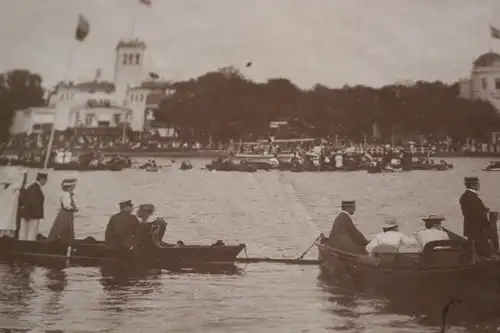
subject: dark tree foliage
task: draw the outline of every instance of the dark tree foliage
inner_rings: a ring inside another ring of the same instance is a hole
[[[0,142],[7,140],[9,136],[9,132],[13,119],[15,110],[24,109],[30,107],[42,106],[45,104],[44,95],[44,91],[42,87],[42,80],[40,76],[27,70],[14,70],[0,74]]]
[[[301,90],[287,79],[281,78],[270,79],[265,83],[256,83],[247,79],[236,69],[229,67],[205,74],[196,79],[172,84],[175,93],[164,99],[157,114],[157,119],[168,122],[179,129],[182,135],[188,138],[193,133],[201,133],[196,139],[204,139],[210,132],[214,139],[225,140],[230,138],[238,139],[250,133],[257,135],[265,135],[268,131],[269,120],[288,120],[297,135],[323,136],[334,135],[347,136],[355,140],[362,140],[365,136],[371,136],[373,123],[377,123],[386,139],[393,136],[407,139],[416,138],[421,135],[436,139],[443,139],[448,136],[459,142],[463,142],[468,136],[480,139],[489,139],[491,131],[500,130],[500,119],[494,107],[487,102],[467,100],[458,98],[458,84],[448,85],[438,82],[417,82],[412,85],[389,85],[377,89],[360,85],[351,87],[345,86],[339,89],[332,89],[319,84],[308,90]]]
[[[449,85],[438,82],[417,82],[412,85],[389,85],[378,89],[360,85],[335,89],[318,84],[307,90],[301,89],[286,78],[273,78],[262,84],[246,79],[237,68],[226,67],[187,81],[170,82],[166,85],[174,92],[165,97],[155,115],[157,120],[177,128],[183,139],[207,142],[210,136],[216,141],[264,136],[269,134],[269,121],[287,120],[290,126],[288,135],[323,137],[337,135],[361,142],[365,136],[371,137],[373,124],[377,123],[386,140],[393,136],[408,139],[415,139],[422,134],[429,138],[442,139],[448,136],[459,142],[464,142],[469,137],[488,140],[492,131],[500,131],[500,119],[494,107],[486,102],[458,98],[458,84]],[[15,110],[44,105],[43,92],[40,76],[25,70],[14,70],[0,75],[0,140],[7,139]]]

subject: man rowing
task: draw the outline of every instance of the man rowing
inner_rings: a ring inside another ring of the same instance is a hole
[[[416,245],[417,242],[414,238],[406,236],[405,234],[399,231],[399,226],[396,219],[392,218],[387,220],[385,224],[382,226],[383,232],[376,235],[370,242],[366,247],[366,251],[371,254],[375,253],[392,252],[398,252],[402,246],[411,246]]]
[[[119,202],[120,212],[112,216],[109,221],[105,233],[105,245],[110,249],[118,252],[125,251],[125,252],[134,248],[140,222],[136,216],[132,214],[133,209],[133,205],[131,200]]]
[[[353,253],[366,253],[365,247],[367,247],[368,241],[362,233],[358,230],[353,221],[354,217],[353,216],[356,210],[355,201],[342,201],[341,205],[342,209],[341,213],[337,217],[334,221],[329,237],[328,242],[330,246]]]

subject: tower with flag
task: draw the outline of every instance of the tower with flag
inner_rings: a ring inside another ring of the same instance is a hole
[[[147,126],[146,122],[154,122],[147,110],[156,110],[162,100],[170,91],[161,76],[153,69],[146,70],[146,53],[147,47],[145,42],[133,36],[118,41],[114,50],[115,56],[114,68],[110,70],[99,66],[94,73],[89,73],[87,81],[79,82],[74,82],[67,73],[61,80],[51,93],[46,107],[35,107],[17,111],[14,121],[12,133],[32,133],[35,127],[40,127],[39,120],[46,122],[48,113],[54,115],[54,123],[55,147],[60,136],[59,130],[62,132],[76,128],[80,134],[89,129],[99,128],[99,132],[118,131],[119,134],[123,133],[122,129],[130,130],[130,133],[142,133]],[[81,13],[76,16],[76,24],[69,29],[75,42],[71,45],[70,56],[67,72],[71,74],[70,67],[79,65],[75,61],[83,58],[74,56],[89,51],[86,41],[91,37],[96,39],[100,38],[99,33],[94,33],[91,22],[86,14]],[[153,5],[151,0],[130,0],[135,2],[138,8],[149,8]]]
[[[492,43],[500,39],[500,29],[495,26],[491,25],[489,26],[490,50],[480,55],[474,60],[469,77],[464,78],[460,80],[460,91],[459,95],[461,98],[472,99],[476,99],[490,102],[500,114],[500,54],[493,51]]]

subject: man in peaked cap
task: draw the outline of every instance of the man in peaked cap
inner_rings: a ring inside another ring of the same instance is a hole
[[[490,233],[490,228],[488,216],[489,209],[484,205],[483,201],[479,198],[478,193],[480,186],[478,177],[465,177],[464,181],[466,189],[464,193],[460,197],[459,201],[464,219],[463,235],[469,240],[473,241],[476,253],[481,256],[491,256],[491,251],[489,243]]]
[[[133,209],[133,205],[131,200],[119,202],[120,212],[112,216],[109,221],[105,233],[105,243],[108,248],[115,250],[130,250],[135,244],[135,239],[139,226],[139,221],[137,217],[132,214]]]
[[[39,229],[39,225],[44,219],[44,207],[45,199],[42,187],[46,184],[48,177],[48,173],[41,172],[36,175],[36,181],[23,191],[21,196],[20,211],[20,215],[21,219],[18,240],[24,240],[35,241],[37,237]]]
[[[366,253],[365,247],[368,243],[367,239],[364,236],[357,228],[354,224],[353,217],[356,209],[355,205],[355,201],[342,201],[341,205],[342,209],[341,213],[336,218],[333,223],[328,242],[330,246],[346,251],[354,253]]]

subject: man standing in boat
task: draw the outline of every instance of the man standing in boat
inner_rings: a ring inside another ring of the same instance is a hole
[[[480,186],[478,177],[465,177],[464,181],[466,189],[464,193],[461,196],[459,201],[464,219],[464,224],[463,233],[466,238],[474,243],[475,250],[479,256],[491,256],[491,250],[489,242],[490,234],[489,232],[490,228],[488,217],[489,209],[484,205],[483,201],[479,198],[478,193]]]
[[[358,230],[353,221],[353,216],[356,210],[355,201],[342,201],[341,205],[342,207],[342,211],[335,219],[330,233],[328,242],[330,246],[353,253],[366,253],[365,249],[369,242],[362,233]]]
[[[44,200],[45,198],[41,187],[46,184],[48,177],[47,173],[38,173],[36,177],[36,181],[27,188],[23,193],[21,197],[21,219],[19,235],[19,240],[24,240],[35,241],[38,234],[40,221],[41,223],[44,218]]]
[[[128,200],[119,203],[120,212],[112,216],[109,221],[105,233],[105,245],[109,248],[113,250],[119,251],[123,250],[127,251],[134,247],[139,226],[139,221],[137,217],[132,214],[133,208],[132,201]]]

